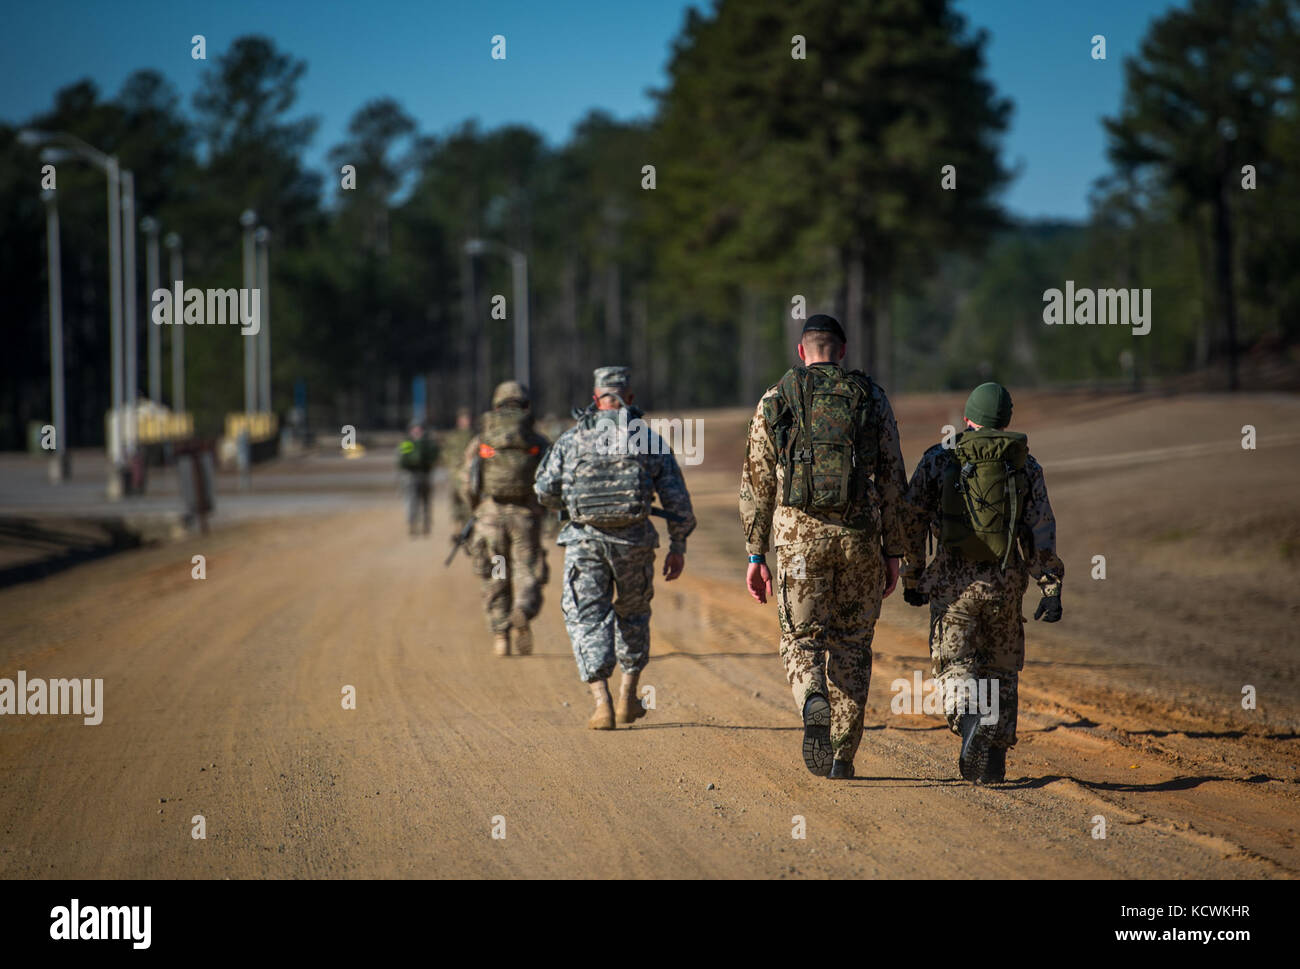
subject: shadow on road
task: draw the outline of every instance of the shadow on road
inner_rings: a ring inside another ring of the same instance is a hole
[[[0,518],[0,548],[8,547],[22,549],[40,557],[0,568],[0,588],[46,577],[75,566],[125,550],[138,547],[142,544],[139,535],[127,529],[123,523],[110,520],[89,520],[53,525],[34,518]]]

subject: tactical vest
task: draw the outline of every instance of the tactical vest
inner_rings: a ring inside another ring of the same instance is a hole
[[[534,476],[542,457],[542,447],[532,432],[532,415],[521,408],[504,407],[484,413],[481,420],[480,442],[478,451],[480,492],[485,497],[512,502],[526,500],[532,493]]]
[[[1029,490],[1028,474],[1025,469],[1028,455],[1026,434],[985,428],[959,433],[942,471],[940,505],[940,543],[970,561],[1000,564],[1004,571],[1015,547],[1017,533],[1024,519]]]
[[[648,518],[653,500],[653,485],[643,459],[629,449],[627,437],[618,434],[620,411],[602,411],[599,416],[585,419],[575,430],[575,459],[572,473],[566,473],[561,493],[570,518],[575,522],[605,529],[626,527]]]
[[[850,518],[865,508],[868,479],[876,470],[879,431],[871,401],[873,382],[860,371],[845,372],[838,367],[796,366],[786,373],[778,384],[781,407],[775,426],[777,448],[783,468],[782,504],[812,513],[833,514]]]

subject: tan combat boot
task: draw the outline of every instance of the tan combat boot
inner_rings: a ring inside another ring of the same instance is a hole
[[[494,654],[500,657],[506,657],[510,655],[510,640],[509,629],[494,633],[493,649]]]
[[[624,672],[620,687],[618,702],[615,711],[618,722],[624,724],[629,724],[646,714],[646,710],[637,694],[637,686],[639,678],[639,672]]]
[[[528,619],[516,610],[511,616],[511,636],[516,655],[524,656],[532,654],[533,644],[531,630]]]
[[[596,702],[596,707],[588,722],[589,729],[606,730],[615,729],[615,720],[612,702],[606,680],[597,680],[590,684],[593,696]]]

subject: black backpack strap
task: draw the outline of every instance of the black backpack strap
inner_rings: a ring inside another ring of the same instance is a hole
[[[792,482],[798,460],[799,445],[804,438],[811,435],[807,426],[805,391],[806,368],[796,365],[783,377],[778,386],[783,408],[782,417],[790,414],[790,432],[787,436],[781,455],[785,470],[783,488],[782,504],[789,505]],[[805,476],[805,494],[807,494],[807,464],[803,472]]]
[[[801,368],[796,377],[800,391],[800,415],[802,424],[800,446],[793,457],[800,462],[804,486],[803,493],[811,503],[813,484],[811,471],[813,463],[813,433],[811,419],[811,387],[813,378],[806,368]]]
[[[1005,572],[1008,561],[1015,546],[1016,536],[1016,525],[1019,515],[1019,492],[1017,474],[1011,467],[1008,461],[1005,465],[1007,473],[1004,488],[1009,489],[1009,516],[1007,524],[1007,547],[1001,563],[1001,570]]]

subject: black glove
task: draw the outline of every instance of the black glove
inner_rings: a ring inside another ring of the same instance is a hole
[[[926,605],[929,601],[929,596],[915,588],[906,588],[905,586],[903,595],[906,603],[912,606],[919,607]]]
[[[1033,618],[1037,620],[1041,619],[1046,622],[1053,623],[1059,621],[1062,616],[1062,607],[1060,595],[1058,594],[1042,597]]]

